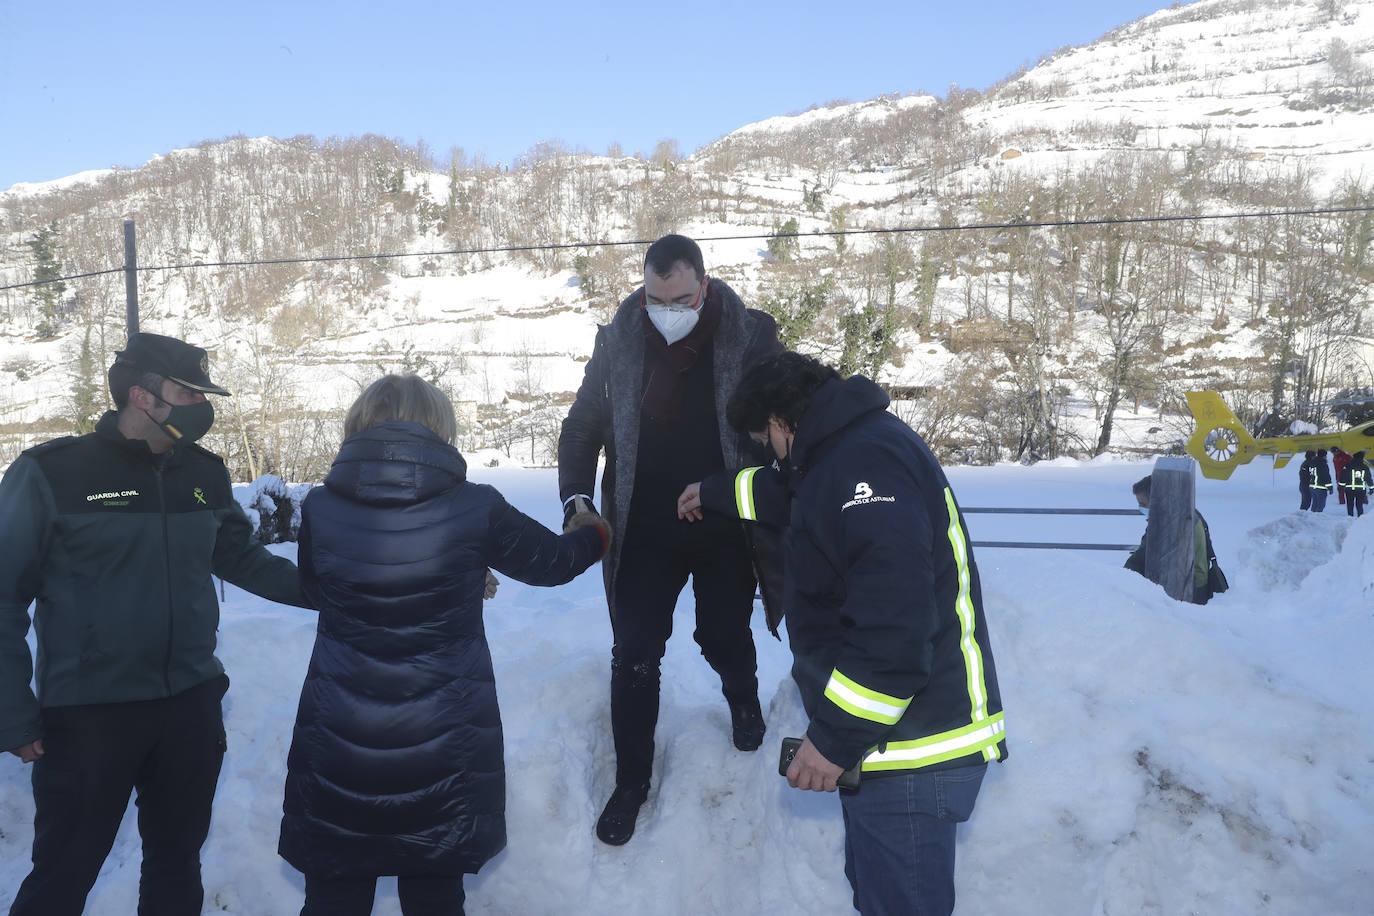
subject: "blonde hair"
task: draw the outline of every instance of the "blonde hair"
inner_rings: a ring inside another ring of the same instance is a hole
[[[415,375],[386,375],[369,386],[350,407],[345,420],[344,431],[345,438],[388,421],[406,421],[418,423],[426,427],[446,442],[453,444],[457,436],[457,424],[454,409],[448,396],[438,388]]]

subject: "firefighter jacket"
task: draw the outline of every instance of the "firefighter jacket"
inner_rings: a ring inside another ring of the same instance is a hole
[[[1345,466],[1340,473],[1339,485],[1347,494],[1367,494],[1371,487],[1371,476],[1370,469],[1363,460],[1355,460],[1362,453],[1357,453]]]
[[[39,707],[163,699],[221,675],[224,669],[215,654],[219,609],[211,574],[271,600],[304,606],[296,566],[253,541],[251,524],[234,498],[223,460],[197,445],[182,445],[155,455],[142,440],[125,438],[118,429],[117,413],[107,412],[91,434],[54,440],[25,451],[0,480],[0,750],[16,748],[43,736]],[[33,621],[37,635],[36,697],[29,685],[34,666],[25,639],[30,620],[27,608],[36,599]]]
[[[870,379],[831,380],[816,392],[796,431],[784,466],[727,473],[702,481],[701,496],[704,507],[766,522],[786,523],[784,612],[794,660],[793,670],[810,722],[806,734],[831,763],[848,768],[861,759],[864,774],[970,765],[1006,757],[1004,717],[976,567],[964,521],[942,469],[920,436],[886,410],[888,398]]]
[[[1308,489],[1320,491],[1330,491],[1333,487],[1332,476],[1324,458],[1318,458],[1305,465],[1304,470],[1306,474],[1305,482]]]

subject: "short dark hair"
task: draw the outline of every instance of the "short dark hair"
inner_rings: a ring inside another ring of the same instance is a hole
[[[1318,450],[1318,456],[1324,459],[1327,455],[1327,450],[1323,448]]]
[[[688,237],[676,234],[670,234],[662,237],[650,245],[646,252],[644,264],[645,271],[651,269],[660,277],[667,278],[672,272],[677,262],[684,262],[694,270],[698,283],[706,277],[702,252],[697,243]]]
[[[1148,499],[1151,491],[1151,483],[1152,477],[1148,475],[1133,483],[1132,488],[1132,493],[1138,497],[1142,495]]]
[[[791,351],[784,351],[768,358],[750,368],[744,375],[727,403],[726,416],[731,428],[742,433],[758,432],[767,429],[770,416],[775,416],[784,422],[790,430],[795,431],[815,392],[828,382],[841,379],[836,370],[814,358]]]
[[[116,410],[122,410],[127,406],[129,389],[134,386],[141,387],[160,397],[162,384],[164,377],[144,370],[126,362],[116,361],[108,371],[109,388]]]

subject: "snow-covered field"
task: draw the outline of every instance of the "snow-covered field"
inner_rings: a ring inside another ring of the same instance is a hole
[[[1374,644],[1374,518],[1351,522],[1334,502],[1323,516],[1297,513],[1296,467],[1275,472],[1259,461],[1224,482],[1198,479],[1198,499],[1233,589],[1202,608],[1169,600],[1156,586],[1120,568],[1120,552],[977,549],[1009,726],[1010,760],[991,769],[972,821],[961,829],[957,881],[961,914],[1349,914],[1367,912],[1374,848],[1374,741],[1359,712],[1369,696],[1366,661]],[[610,634],[596,571],[561,589],[540,590],[505,580],[486,612],[506,731],[509,784],[509,847],[468,883],[468,913],[832,914],[849,912],[838,798],[790,790],[775,771],[777,740],[806,728],[785,649],[756,622],[762,698],[770,728],[762,751],[744,755],[731,748],[725,703],[690,637],[690,607],[684,601],[666,662],[654,786],[630,845],[611,849],[593,839],[594,821],[613,786],[607,684]],[[207,912],[290,916],[303,900],[302,878],[275,855],[286,755],[298,692],[315,635],[312,613],[267,603],[230,587],[224,604],[220,652],[233,682],[226,700],[229,748],[204,861]],[[1148,463],[1103,460],[949,470],[964,506],[1132,506],[1129,484],[1150,469]],[[27,869],[32,812],[27,769],[8,755],[0,759],[0,907],[6,907]],[[969,519],[974,538],[1135,542],[1142,528],[1135,518],[1034,517],[1030,522],[977,514]],[[132,807],[87,907],[91,914],[127,914],[135,910],[139,848]],[[559,517],[553,471],[473,468],[473,478],[498,486],[514,504],[550,524]],[[375,913],[399,914],[394,882],[382,881]]]

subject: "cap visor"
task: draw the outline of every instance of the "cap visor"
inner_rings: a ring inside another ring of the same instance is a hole
[[[233,396],[230,392],[208,381],[201,383],[195,382],[172,376],[165,376],[170,380],[190,390],[206,394],[214,394],[224,396]]]

